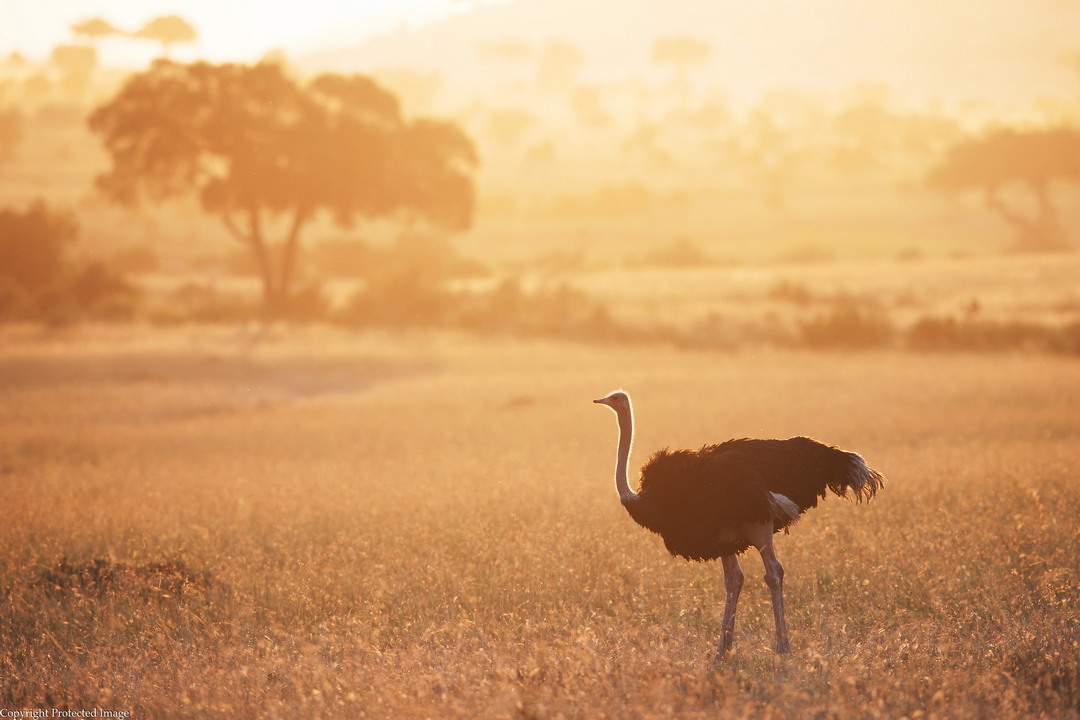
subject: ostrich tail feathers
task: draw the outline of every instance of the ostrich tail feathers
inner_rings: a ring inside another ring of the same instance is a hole
[[[767,496],[775,530],[785,529],[800,518],[801,511],[798,505],[789,498],[779,493],[769,492]]]
[[[885,479],[881,473],[868,466],[863,458],[856,453],[846,452],[848,462],[846,475],[829,484],[829,488],[838,496],[845,497],[850,489],[856,502],[868,501],[874,497],[879,489],[883,487]]]

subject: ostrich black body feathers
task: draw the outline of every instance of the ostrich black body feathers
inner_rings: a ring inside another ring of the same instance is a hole
[[[870,499],[882,484],[882,476],[867,466],[860,456],[801,436],[785,440],[737,439],[695,450],[658,450],[642,468],[638,495],[624,503],[631,516],[642,526],[661,535],[670,553],[691,560],[708,560],[744,552],[751,544],[739,531],[747,524],[773,523],[774,531],[785,529],[805,511],[816,506],[828,489],[841,497],[853,492],[857,500]]]

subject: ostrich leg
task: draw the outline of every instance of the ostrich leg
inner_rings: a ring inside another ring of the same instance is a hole
[[[726,597],[721,629],[721,637],[719,641],[714,659],[719,660],[723,659],[732,648],[735,616],[738,599],[743,583],[743,574],[738,559],[736,555],[728,555],[721,558],[724,570]]]
[[[772,597],[773,610],[776,627],[776,652],[783,653],[790,651],[790,646],[784,611],[782,590],[784,570],[774,551],[771,534],[767,542],[762,546],[758,548],[765,567],[765,582],[769,586]]]

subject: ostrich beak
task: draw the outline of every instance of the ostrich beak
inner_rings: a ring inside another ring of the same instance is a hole
[[[601,398],[593,400],[594,403],[609,405],[610,407],[610,403],[609,398],[605,397],[606,398]]]

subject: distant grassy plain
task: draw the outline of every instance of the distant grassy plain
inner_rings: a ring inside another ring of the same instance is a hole
[[[59,332],[13,327],[0,337],[0,509],[0,708],[126,709],[137,717],[521,717],[1074,718],[1080,716],[1080,541],[1076,522],[1080,514],[1080,363],[1045,354],[814,353],[746,350],[731,354],[471,338],[459,335],[352,333],[314,328],[254,334],[220,326],[155,329],[86,326]],[[588,401],[620,386],[634,393],[639,418],[634,467],[659,445],[692,446],[738,436],[810,435],[860,452],[890,480],[875,502],[861,507],[832,497],[777,540],[784,565],[793,653],[773,655],[768,598],[756,556],[744,559],[748,580],[736,627],[736,653],[722,668],[709,666],[723,601],[720,567],[674,560],[618,506],[612,484],[616,434],[612,415]]]

